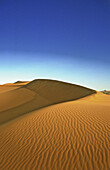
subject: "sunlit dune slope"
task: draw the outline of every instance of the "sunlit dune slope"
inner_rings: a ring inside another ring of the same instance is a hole
[[[3,93],[0,96],[0,124],[4,123],[26,113],[30,112],[43,107],[54,104],[66,101],[75,100],[92,94],[96,92],[95,91],[87,88],[76,85],[71,84],[58,81],[50,80],[35,80],[19,88],[9,92]]]
[[[18,81],[14,83],[7,83],[3,85],[0,85],[0,93],[2,93],[10,91],[16,89],[29,83],[29,81],[23,81],[25,82],[21,81]]]
[[[7,85],[0,85],[0,93],[8,92],[9,91],[16,89],[20,87],[19,85],[15,85],[9,84]],[[0,95],[1,95],[2,94],[0,94]]]
[[[0,140],[0,149],[1,157],[0,155],[1,169],[4,170],[10,170],[14,169],[21,170],[26,169],[39,170],[43,169],[47,170],[51,169],[56,170],[62,169],[60,170],[106,170],[110,169],[109,152],[109,146],[110,136],[109,138],[110,130],[110,103],[105,103],[109,99],[102,95],[101,97],[99,94],[94,94],[90,97],[93,97],[91,101],[89,97],[86,97],[84,103],[84,99],[62,103],[47,107],[31,113],[21,117],[5,125],[0,127],[0,136],[2,140]],[[100,103],[100,98],[104,97],[105,104]]]
[[[102,93],[101,92],[97,92],[96,94],[88,96],[77,101],[80,102],[80,100],[83,102],[88,103],[86,102],[96,103],[94,104],[108,105],[110,104],[110,96]]]

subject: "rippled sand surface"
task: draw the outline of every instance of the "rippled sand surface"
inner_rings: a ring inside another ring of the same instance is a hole
[[[34,111],[1,125],[0,130],[0,169],[3,170],[25,170],[23,169],[30,170],[38,169],[41,170],[49,170],[53,169],[58,170],[97,170],[106,170],[110,169],[110,157],[109,152],[110,142],[109,144],[110,138],[110,96],[101,93],[97,93],[74,101],[70,101],[64,102],[50,106],[45,107],[41,109]]]

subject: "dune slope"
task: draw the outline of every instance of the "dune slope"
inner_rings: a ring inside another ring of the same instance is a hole
[[[29,88],[28,89],[33,91],[36,92],[36,93],[50,101],[54,102],[55,103],[67,101],[71,100],[75,100],[81,98],[95,93],[97,91],[88,88],[73,84],[63,82],[54,80],[38,79],[39,80],[35,80],[26,85],[25,88]]]
[[[2,85],[0,85],[0,93],[2,93],[10,91],[16,89],[25,85],[29,83],[29,81],[18,81],[14,83],[9,83]]]
[[[16,89],[20,87],[19,85],[14,85],[10,84],[8,85],[0,85],[0,93],[8,92],[9,91]],[[2,94],[0,94],[0,95],[1,95]]]
[[[30,112],[43,107],[58,103],[66,101],[75,100],[92,94],[96,93],[95,91],[87,88],[76,85],[71,84],[58,81],[48,80],[35,80],[23,86],[20,86],[20,88],[16,89],[15,90],[3,93],[0,96],[0,124],[6,123],[7,122],[13,119],[22,115]]]
[[[51,169],[74,170],[106,170],[110,169],[109,152],[109,143],[110,139],[109,135],[110,131],[110,103],[105,102],[109,100],[104,96],[105,104],[103,104],[99,101],[104,97],[98,94],[94,94],[92,100],[88,97],[79,100],[62,103],[47,107],[39,110],[27,115],[21,117],[5,125],[0,127],[0,136],[2,140],[0,140],[0,149],[1,157],[0,155],[1,169],[4,170],[11,170],[15,169],[19,170],[28,169],[39,169],[39,170],[43,169],[47,170]]]

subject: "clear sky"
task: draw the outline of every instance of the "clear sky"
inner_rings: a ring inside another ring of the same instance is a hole
[[[18,80],[31,80],[39,78],[46,78],[55,79],[82,85],[88,87],[98,90],[106,89],[110,90],[110,0],[38,0],[0,0],[0,84],[10,82],[14,82]]]

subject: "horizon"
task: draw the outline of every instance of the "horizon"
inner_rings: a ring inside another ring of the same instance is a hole
[[[36,80],[45,80],[58,81],[64,83],[71,84],[83,87],[93,90],[94,90],[98,91],[95,89],[93,89],[89,87],[78,84],[75,84],[72,82],[61,80],[53,79],[49,79],[45,78],[47,79],[43,78],[37,78],[39,79],[27,80],[28,81],[24,80],[20,80],[13,82],[9,82],[2,84],[0,84],[1,85],[14,84],[21,82],[19,83],[25,83],[26,82],[30,83]],[[103,89],[101,90],[99,91],[108,91],[110,90]]]
[[[110,78],[109,80],[110,72],[110,24],[109,20],[110,16],[110,1],[108,0],[107,1],[91,0],[88,2],[87,0],[81,1],[82,0],[72,2],[72,0],[66,1],[46,1],[42,0],[39,2],[27,0],[26,2],[23,0],[17,0],[16,2],[13,0],[0,1],[0,18],[1,22],[0,33],[0,84],[11,83],[18,81],[25,81],[37,79],[49,79],[62,81],[79,85],[100,91],[103,90],[110,90]]]

